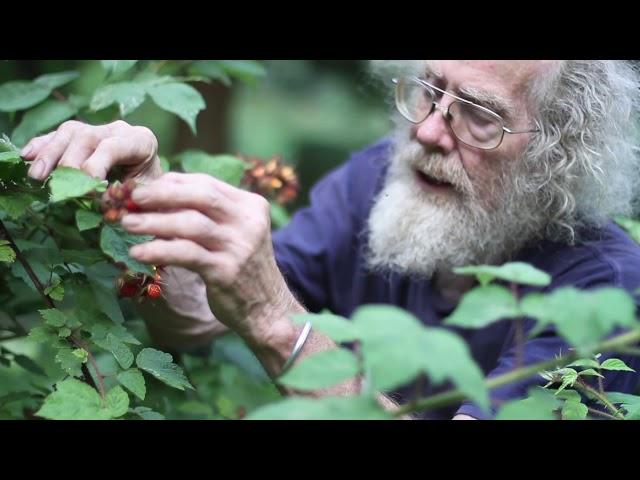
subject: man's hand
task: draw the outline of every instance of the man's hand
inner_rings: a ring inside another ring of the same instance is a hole
[[[161,176],[162,171],[157,153],[158,144],[155,136],[147,127],[132,126],[123,121],[117,121],[103,126],[93,126],[75,121],[66,121],[57,130],[46,135],[34,138],[23,148],[21,153],[25,160],[33,162],[28,172],[33,179],[44,180],[58,165],[80,169],[92,176],[105,179],[109,171],[116,166],[124,166],[126,178],[152,179]]]
[[[129,251],[132,257],[144,263],[184,267],[198,273],[205,282],[210,307],[215,317],[255,347],[272,344],[280,333],[280,328],[292,328],[277,323],[291,311],[303,311],[289,290],[276,264],[271,239],[269,204],[263,197],[238,189],[207,175],[169,173],[148,184],[136,187],[131,198],[143,213],[127,214],[122,220],[123,227],[131,233],[157,236],[156,240],[135,246]]]

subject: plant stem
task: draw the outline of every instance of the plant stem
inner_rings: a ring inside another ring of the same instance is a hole
[[[94,356],[91,352],[87,345],[81,340],[77,338],[73,337],[71,339],[74,344],[80,348],[82,348],[86,351],[88,355],[88,359],[92,366],[95,372],[98,379],[98,385],[97,389],[100,394],[102,399],[104,400],[106,392],[104,382],[104,377],[98,368],[97,363]],[[90,375],[88,368],[86,368],[86,364],[83,364],[83,366],[86,370],[85,376],[88,375],[93,384],[93,379]],[[94,387],[95,389],[95,382]]]
[[[587,384],[587,383],[579,379],[574,385],[575,389],[583,392],[589,396],[595,399],[607,408],[616,419],[624,420],[624,415],[607,399],[605,394],[600,392]]]
[[[589,407],[587,407],[588,411],[593,414],[601,416],[610,420],[618,420],[618,418],[612,415],[605,412],[602,412],[596,409]]]
[[[2,221],[0,219],[0,231],[8,242],[14,251],[18,260],[21,264],[27,273],[37,290],[41,294],[49,308],[55,308],[55,304],[49,295],[46,294],[42,285],[32,268],[15,243],[11,235]],[[81,368],[87,383],[97,389],[92,377],[85,363]]]
[[[520,380],[526,379],[536,374],[541,371],[552,369],[561,365],[565,365],[577,359],[578,355],[576,351],[573,351],[561,357],[541,362],[494,377],[486,380],[484,385],[490,390]],[[394,412],[394,416],[398,417],[410,413],[437,409],[455,403],[463,401],[469,397],[459,389],[430,396],[422,399],[410,405],[405,405]],[[634,330],[614,337],[604,341],[593,347],[592,351],[602,352],[614,350],[622,346],[634,343],[640,340],[640,330]]]

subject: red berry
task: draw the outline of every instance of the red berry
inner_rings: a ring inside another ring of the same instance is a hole
[[[131,298],[136,296],[138,292],[138,288],[134,283],[128,282],[130,283],[126,283],[119,289],[119,293],[120,297],[125,298]]]
[[[155,283],[152,283],[147,286],[147,290],[146,292],[148,297],[154,299],[160,298],[162,295],[162,291],[161,286]]]
[[[126,209],[130,212],[136,212],[140,211],[140,209],[136,203],[132,200],[130,198],[126,199],[124,204]]]
[[[104,217],[105,221],[109,223],[113,223],[117,222],[120,218],[120,212],[118,209],[114,208],[110,208],[105,212]]]

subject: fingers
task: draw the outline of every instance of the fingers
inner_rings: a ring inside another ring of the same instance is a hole
[[[201,246],[190,240],[183,239],[171,240],[156,239],[152,241],[134,246],[129,250],[129,255],[133,258],[143,263],[158,265],[165,265],[180,266],[195,271],[199,273],[204,272],[211,267],[211,253]]]
[[[225,228],[218,225],[208,217],[194,210],[166,213],[126,214],[122,220],[122,226],[128,231],[135,234],[145,234],[167,239],[178,238],[186,239],[201,245],[209,250],[218,250],[231,240]]]
[[[117,165],[142,165],[155,159],[157,151],[157,140],[151,131],[144,127],[133,127],[122,121],[102,126],[92,126],[74,121],[69,121],[62,124],[58,130],[47,135],[35,138],[24,147],[22,153],[25,159],[34,161],[29,171],[31,177],[40,180],[45,179],[57,165],[83,169],[89,175],[104,179],[111,168]]]
[[[232,207],[230,199],[223,194],[219,189],[215,188],[213,182],[204,182],[194,181],[190,183],[177,183],[164,177],[169,175],[164,175],[161,179],[146,186],[138,186],[133,192],[131,198],[142,210],[171,210],[175,209],[198,210],[210,218],[221,220],[229,217]]]

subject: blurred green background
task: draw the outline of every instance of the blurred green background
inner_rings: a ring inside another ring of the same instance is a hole
[[[366,60],[275,60],[262,62],[267,74],[250,83],[234,82],[230,87],[215,81],[209,84],[202,82],[192,83],[206,99],[207,109],[198,115],[197,124],[198,136],[194,137],[185,123],[159,108],[149,100],[126,118],[129,123],[149,126],[159,139],[160,154],[168,158],[184,150],[194,148],[205,150],[210,153],[236,153],[267,158],[280,154],[285,162],[296,166],[300,177],[302,190],[294,207],[306,204],[308,189],[326,172],[345,161],[349,155],[386,134],[390,127],[386,95],[382,86],[371,79]],[[73,91],[80,95],[90,95],[104,80],[104,72],[98,61],[76,60],[16,61],[0,61],[0,83],[18,79],[30,80],[41,74],[77,69],[82,74],[73,84]],[[0,115],[0,132],[8,132],[9,113]],[[97,117],[85,119],[92,123],[106,123],[109,119]]]

